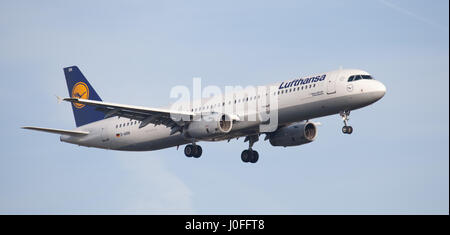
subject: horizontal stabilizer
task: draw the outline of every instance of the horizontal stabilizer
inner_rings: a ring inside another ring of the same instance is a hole
[[[30,127],[26,126],[28,127],[22,127],[22,129],[25,129],[39,131],[51,133],[56,134],[66,135],[73,136],[80,136],[89,134],[89,132],[83,131],[76,131],[68,130],[54,129],[48,128],[34,127]]]

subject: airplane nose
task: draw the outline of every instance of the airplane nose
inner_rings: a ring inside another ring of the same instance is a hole
[[[376,86],[375,84],[374,91],[376,100],[378,100],[384,97],[386,93],[387,89],[385,85],[382,83],[378,81],[376,81]]]
[[[387,90],[386,86],[382,83],[380,82],[379,88],[378,88],[381,95],[381,98],[385,96],[383,95],[385,95]]]

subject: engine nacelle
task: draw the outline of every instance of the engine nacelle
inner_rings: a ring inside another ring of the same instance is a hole
[[[279,129],[270,135],[269,140],[272,146],[279,146],[286,147],[297,146],[313,142],[317,135],[317,128],[315,124],[310,122],[305,123],[298,123],[283,127]]]
[[[202,118],[201,120],[191,122],[187,128],[184,132],[187,138],[194,138],[199,139],[206,138],[210,138],[218,136],[229,133],[231,130],[233,125],[233,121],[229,115],[225,114],[212,114]]]

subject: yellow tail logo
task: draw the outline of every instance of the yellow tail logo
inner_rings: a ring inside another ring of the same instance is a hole
[[[71,95],[72,98],[85,99],[89,99],[89,90],[88,86],[84,83],[83,82],[79,82],[74,85],[72,90]],[[73,104],[75,107],[80,109],[84,107],[85,105],[78,103],[73,103]]]

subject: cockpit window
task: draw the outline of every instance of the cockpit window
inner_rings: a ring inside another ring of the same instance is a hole
[[[369,75],[352,75],[354,76],[350,76],[348,80],[348,82],[349,82],[360,80],[362,79],[367,80],[372,80],[373,78]]]

